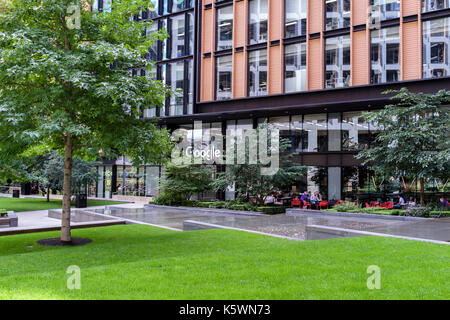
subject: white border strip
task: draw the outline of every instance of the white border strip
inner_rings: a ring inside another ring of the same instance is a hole
[[[101,214],[99,213],[86,210],[83,210],[83,212],[87,212],[90,214],[97,215],[105,217],[113,218],[115,219],[124,221],[129,222],[135,224],[141,224],[150,226],[155,227],[166,229],[174,231],[183,231],[183,230],[166,226],[148,223],[147,222],[139,221],[131,219],[109,215]]]
[[[319,229],[318,231],[320,231],[320,229],[324,230],[337,231],[349,233],[354,234],[359,234],[363,236],[372,236],[387,237],[403,239],[408,240],[412,240],[424,242],[428,242],[437,244],[441,244],[450,245],[450,243],[448,242],[436,240],[427,239],[419,238],[404,236],[388,234],[371,232],[367,231],[356,230],[352,229],[348,229],[333,227],[317,225],[307,225],[306,228],[311,227]]]

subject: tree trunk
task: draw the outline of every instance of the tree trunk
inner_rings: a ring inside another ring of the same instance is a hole
[[[50,202],[50,187],[47,187],[47,202]]]
[[[425,205],[424,197],[425,195],[425,182],[424,178],[420,178],[419,182],[420,186],[420,203],[422,207]]]
[[[63,242],[71,242],[71,230],[70,226],[71,212],[71,185],[72,163],[72,137],[69,135],[64,135],[64,143],[65,147],[64,156],[64,171],[63,194],[62,217],[61,240]]]

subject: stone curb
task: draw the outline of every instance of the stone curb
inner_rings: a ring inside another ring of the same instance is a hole
[[[240,211],[224,209],[207,208],[189,207],[178,207],[166,206],[158,205],[146,204],[145,203],[144,208],[146,208],[167,209],[183,211],[185,212],[187,211],[193,213],[202,213],[225,214],[229,214],[247,216],[267,216],[267,215],[256,212],[250,211]],[[112,205],[108,208],[113,209]],[[116,207],[113,208],[116,209]]]
[[[411,217],[405,216],[391,216],[374,214],[360,213],[335,212],[326,211],[322,210],[314,210],[292,209],[286,209],[286,215],[295,216],[311,215],[312,214],[333,216],[342,217],[360,218],[379,219],[391,220],[402,221],[422,221],[427,220],[431,221],[434,218]]]

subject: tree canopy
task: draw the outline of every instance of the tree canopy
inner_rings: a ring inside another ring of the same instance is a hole
[[[136,21],[130,18],[142,9],[152,7],[150,0],[130,0],[114,1],[111,11],[102,13],[90,10],[84,0],[9,0],[0,12],[0,156],[4,161],[19,157],[31,147],[42,144],[46,150],[64,150],[64,173],[63,230],[68,230],[67,215],[70,210],[70,201],[72,157],[95,159],[101,156],[113,158],[120,154],[126,154],[137,163],[162,163],[168,158],[172,144],[167,131],[158,129],[155,123],[140,119],[143,108],[161,106],[170,92],[164,84],[149,77],[133,76],[131,72],[135,67],[149,71],[154,64],[145,57],[153,42],[164,38],[166,34],[162,32],[149,35],[146,31],[152,22]],[[64,239],[71,241],[66,231]]]
[[[371,148],[360,152],[357,157],[365,160],[365,162],[386,175],[401,179],[401,177],[411,176],[418,179],[421,183],[422,197],[422,204],[425,178],[432,178],[444,181],[448,180],[450,175],[450,141],[449,137],[450,109],[450,91],[442,90],[434,94],[413,93],[404,88],[397,91],[390,91],[385,93],[395,93],[392,104],[386,106],[382,111],[365,113],[366,120],[377,125],[379,130],[375,145]]]

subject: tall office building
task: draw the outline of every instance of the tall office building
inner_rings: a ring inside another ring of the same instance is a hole
[[[381,109],[390,102],[388,97],[382,94],[385,90],[406,87],[412,91],[430,93],[450,88],[450,0],[202,0],[190,1],[166,0],[158,2],[157,14],[145,17],[156,20],[158,28],[166,27],[171,37],[163,43],[159,43],[153,53],[158,66],[156,76],[175,88],[181,88],[184,94],[170,98],[159,114],[149,112],[148,116],[159,116],[161,124],[170,129],[186,128],[193,142],[203,135],[193,128],[194,121],[203,121],[203,128],[237,129],[254,128],[266,121],[280,129],[281,136],[289,138],[292,142],[292,152],[296,152],[295,161],[309,168],[303,184],[296,187],[299,192],[305,189],[321,191],[323,198],[335,199],[375,196],[380,184],[384,183],[367,167],[354,157],[361,148],[368,148],[373,144],[378,129],[376,124],[365,122],[361,115],[364,111]],[[118,176],[116,183],[126,180],[118,174],[124,167],[116,170]],[[143,180],[155,181],[144,175]]]

